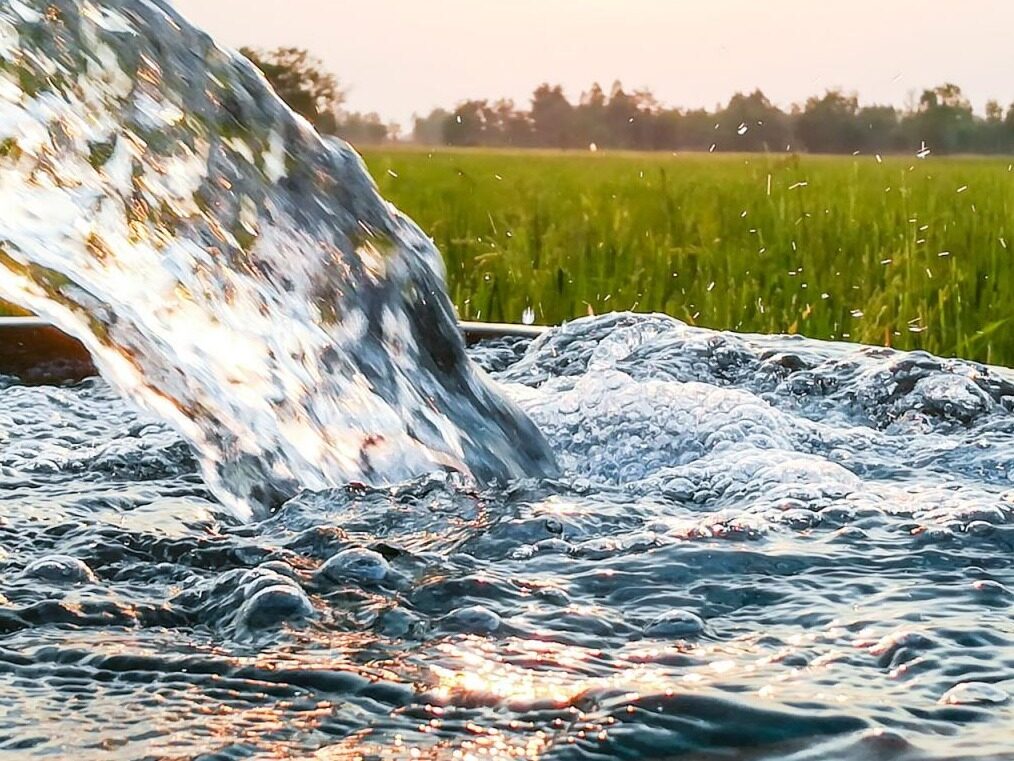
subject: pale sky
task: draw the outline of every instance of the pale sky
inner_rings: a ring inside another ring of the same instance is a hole
[[[950,81],[960,84],[978,112],[991,96],[1006,106],[1014,100],[1014,0],[594,0],[175,0],[176,8],[227,46],[297,46],[311,49],[349,90],[348,108],[375,112],[410,129],[411,115],[470,98],[512,97],[521,105],[542,80],[562,84],[574,99],[595,80],[607,87],[618,78],[629,88],[648,87],[665,104],[698,107],[727,101],[734,92],[759,87],[781,107],[836,86],[858,91],[861,101],[903,105],[923,88]]]

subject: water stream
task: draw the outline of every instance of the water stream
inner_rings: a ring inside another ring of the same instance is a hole
[[[279,100],[249,61],[223,50],[158,0],[85,1],[13,0],[0,8],[0,293],[52,320],[87,344],[106,378],[128,397],[174,425],[198,449],[207,481],[246,514],[276,506],[300,487],[322,488],[351,482],[390,483],[442,467],[468,473],[482,481],[550,472],[554,462],[536,428],[488,386],[467,360],[444,285],[440,256],[419,229],[382,199],[353,149],[336,140],[323,139]]]

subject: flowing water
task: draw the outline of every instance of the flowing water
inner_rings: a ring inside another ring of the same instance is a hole
[[[63,387],[0,382],[0,756],[16,758],[594,758],[825,759],[1014,758],[1014,372],[955,360],[801,339],[716,333],[660,316],[612,315],[575,321],[534,341],[485,342],[465,356],[442,285],[439,259],[424,235],[381,201],[350,149],[320,140],[268,93],[256,74],[153,0],[5,2],[0,10],[0,287],[86,340],[106,377]]]
[[[0,294],[56,321],[90,348],[104,375],[129,397],[173,423],[198,448],[206,479],[243,513],[264,512],[294,494],[298,487],[321,488],[355,481],[389,483],[441,467],[470,472],[484,481],[552,470],[552,457],[531,423],[490,390],[465,359],[436,250],[422,232],[381,199],[357,155],[344,143],[323,140],[275,96],[249,61],[227,53],[157,0],[11,0],[0,7]]]

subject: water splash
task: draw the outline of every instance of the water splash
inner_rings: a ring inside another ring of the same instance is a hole
[[[218,47],[160,0],[12,0],[0,10],[0,294],[54,321],[87,344],[102,371],[119,389],[178,428],[198,448],[208,482],[244,510],[273,506],[302,487],[316,489],[351,481],[386,483],[438,468],[456,469],[487,480],[552,470],[554,460],[537,429],[512,404],[501,399],[465,356],[436,249],[415,225],[382,200],[355,152],[341,141],[322,138],[283,105],[251,63]]]

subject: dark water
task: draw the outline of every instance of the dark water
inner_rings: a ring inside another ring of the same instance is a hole
[[[639,758],[778,759],[1014,758],[1014,562],[1014,373],[962,362],[794,339],[741,337],[690,328],[667,318],[617,315],[579,321],[530,345],[502,342],[478,347],[475,356],[544,430],[563,468],[563,476],[480,491],[456,475],[433,475],[386,488],[350,487],[302,493],[262,520],[242,524],[204,486],[191,448],[166,426],[136,413],[98,379],[67,388],[8,386],[1,392],[0,750],[13,757],[132,758]]]

